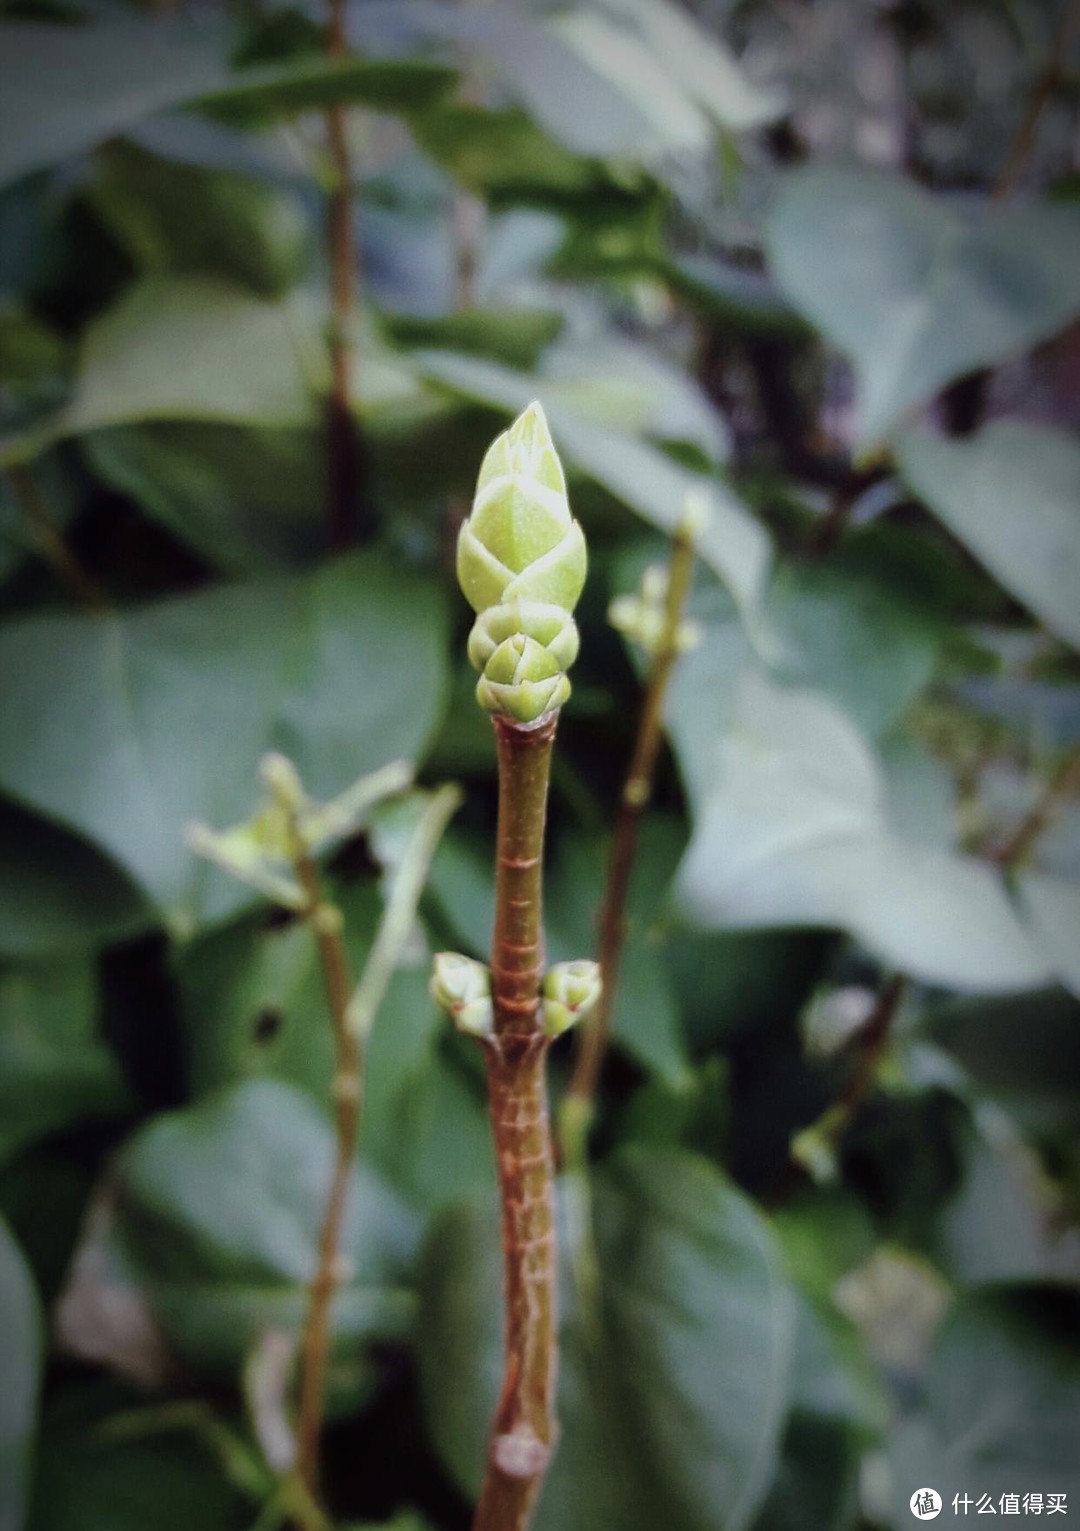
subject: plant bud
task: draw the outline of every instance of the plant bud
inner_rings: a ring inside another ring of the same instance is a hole
[[[481,673],[476,695],[483,708],[529,723],[566,701],[570,691],[565,672],[576,656],[579,641],[571,614],[583,587],[588,565],[584,537],[569,508],[564,475],[540,403],[534,403],[491,445],[482,464],[472,511],[458,536],[457,569],[460,586],[478,616],[469,641],[469,659]]]
[[[588,1016],[599,1000],[602,990],[601,970],[599,964],[589,960],[579,959],[558,964],[546,974],[543,985],[543,1016],[545,1033],[550,1036],[557,1036]]]
[[[449,1015],[456,1028],[463,1032],[483,1038],[494,1035],[494,1020],[489,971],[485,964],[455,952],[443,952],[435,955],[429,991],[436,1004]]]

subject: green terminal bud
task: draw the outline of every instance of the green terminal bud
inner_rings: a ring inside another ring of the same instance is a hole
[[[481,675],[476,696],[485,709],[527,724],[566,702],[570,687],[565,673],[578,653],[577,631],[571,615],[585,582],[587,558],[583,533],[570,511],[564,475],[540,403],[534,403],[492,444],[482,463],[472,510],[458,537],[457,570],[461,588],[478,615],[469,642],[469,658]]]
[[[602,990],[601,968],[597,962],[580,959],[557,964],[546,974],[543,985],[543,1029],[548,1036],[558,1036],[580,1021],[587,1018],[599,1000]]]
[[[435,955],[429,989],[436,1004],[448,1014],[458,1030],[482,1038],[494,1036],[494,1018],[489,971],[485,964],[455,952],[442,952]]]

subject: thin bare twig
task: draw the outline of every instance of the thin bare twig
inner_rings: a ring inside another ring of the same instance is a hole
[[[993,188],[992,196],[995,201],[1005,201],[1018,189],[1035,143],[1039,122],[1046,107],[1059,86],[1065,71],[1066,57],[1073,30],[1080,18],[1080,9],[1075,0],[1064,0],[1062,11],[1052,39],[1044,67],[1037,80],[1003,167]]]
[[[564,1106],[563,1154],[568,1168],[580,1168],[584,1152],[583,1136],[592,1117],[600,1073],[607,1048],[626,931],[626,906],[642,816],[651,798],[656,764],[662,740],[663,708],[671,673],[679,651],[679,632],[691,583],[694,552],[693,531],[686,523],[675,533],[669,565],[662,630],[651,660],[630,769],[621,794],[599,917],[599,956],[603,986],[595,1012],[585,1024]]]
[[[1013,834],[991,855],[991,859],[1005,871],[1015,870],[1027,860],[1039,839],[1073,795],[1080,791],[1080,745],[1072,751],[1059,771]]]
[[[305,914],[317,945],[336,1046],[336,1070],[333,1085],[335,1113],[336,1152],[330,1190],[319,1241],[317,1270],[311,1286],[310,1303],[301,1349],[300,1392],[297,1432],[296,1474],[313,1503],[318,1491],[318,1453],[323,1417],[332,1297],[341,1280],[340,1241],[359,1133],[362,1096],[362,1061],[359,1041],[347,1021],[351,985],[343,937],[343,918],[339,909],[325,900],[316,865],[305,848],[298,846],[294,867],[306,897]],[[307,1531],[316,1531],[315,1517],[303,1515]]]
[[[367,506],[363,505],[363,457],[361,436],[352,409],[353,333],[355,322],[358,254],[355,232],[351,157],[348,144],[346,107],[339,102],[326,109],[327,142],[333,179],[328,206],[328,232],[331,273],[331,319],[329,345],[331,368],[331,391],[329,395],[327,421],[329,528],[332,545],[341,551],[356,541],[358,508],[366,521]],[[345,57],[347,50],[345,30],[345,0],[331,0],[330,22],[327,34],[327,53],[333,60]]]

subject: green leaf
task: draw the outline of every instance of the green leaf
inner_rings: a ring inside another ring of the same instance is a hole
[[[70,404],[25,435],[0,441],[0,462],[32,456],[53,441],[115,425],[155,419],[216,421],[236,424],[303,425],[315,422],[315,399],[311,378],[303,372],[286,310],[216,278],[153,277],[138,284],[84,332],[74,396]]]
[[[0,1523],[6,1531],[22,1531],[37,1418],[38,1393],[41,1379],[43,1326],[38,1299],[29,1270],[5,1223],[0,1219],[0,1352],[4,1365],[4,1378],[0,1396]]]
[[[134,934],[153,920],[152,911],[130,879],[113,863],[81,839],[9,803],[0,802],[0,956],[32,959],[56,953],[83,950]]]
[[[747,132],[775,120],[784,105],[778,93],[753,83],[715,32],[666,0],[602,0],[596,11],[561,15],[554,26],[591,66],[612,80],[662,129],[668,147],[678,146],[687,132],[689,144],[700,143],[702,136],[686,109],[695,108],[705,119],[732,133]],[[665,96],[672,98],[667,113],[657,114]]]
[[[562,315],[552,308],[505,308],[461,308],[453,313],[437,318],[407,314],[385,314],[382,318],[383,327],[395,343],[403,346],[445,349],[469,354],[486,355],[513,367],[529,368],[535,364],[539,355],[558,335],[563,325]]]
[[[1080,649],[1080,474],[1080,445],[1063,431],[1002,419],[990,424],[971,439],[949,440],[922,429],[908,433],[898,443],[898,463],[907,482],[933,512],[1009,592],[1027,606],[1058,637]]]
[[[766,241],[771,272],[790,302],[851,360],[856,370],[860,441],[866,446],[889,436],[911,410],[929,401],[942,387],[970,371],[1017,355],[1064,328],[1080,308],[1080,209],[1062,204],[988,209],[971,218],[910,183],[868,171],[814,166],[789,175],[772,210]]]
[[[49,25],[7,20],[0,27],[0,185],[88,149],[151,114],[220,85],[227,79],[220,36],[171,17],[144,18],[119,14],[93,25]]]
[[[283,570],[315,561],[326,548],[325,440],[317,429],[245,426],[198,421],[158,420],[94,431],[82,440],[82,451],[98,476],[136,501],[145,512],[219,568],[240,575]]]
[[[238,71],[228,80],[191,98],[190,104],[237,126],[256,126],[276,119],[324,109],[332,105],[352,103],[387,112],[420,110],[448,93],[458,78],[455,70],[437,62],[421,59],[330,58],[315,56],[295,59],[280,65],[262,65]]]
[[[215,1451],[192,1430],[154,1428],[153,1417],[164,1410],[138,1409],[142,1399],[96,1378],[92,1383],[75,1383],[55,1396],[44,1418],[27,1531],[148,1531],[189,1531],[196,1525],[219,1531],[245,1531],[255,1513],[230,1484]],[[149,1420],[140,1433],[134,1421]]]
[[[724,727],[717,701],[711,754],[695,770],[703,792],[694,836],[678,877],[678,900],[693,920],[706,928],[748,929],[784,925],[838,927],[850,931],[886,962],[933,983],[974,990],[1019,989],[1043,981],[1048,968],[1009,903],[998,873],[983,863],[898,837],[890,827],[879,763],[845,715],[818,693],[785,690],[749,671],[734,684]],[[692,753],[709,737],[695,720],[687,737]]]
[[[87,25],[49,25],[13,20],[0,23],[0,185],[87,150],[167,108],[193,104],[240,123],[298,114],[340,101],[361,103],[383,110],[417,109],[444,94],[456,78],[455,70],[424,60],[302,58],[279,65],[263,65],[231,73],[225,62],[226,38],[219,27],[200,27],[181,17],[135,17],[119,12]]]
[[[960,1063],[980,1092],[1002,1103],[1028,1133],[1040,1136],[1056,1134],[1066,1138],[1074,1132],[1075,1102],[1080,1086],[1080,1003],[1061,989],[1051,989],[1032,993],[981,999],[959,999],[934,1007],[924,1019],[930,1037]]]
[[[989,1495],[998,1514],[1001,1493],[1023,1494],[1034,1490],[1045,1495],[1051,1490],[1065,1494],[1071,1508],[1080,1490],[1075,1444],[1080,1427],[1080,1368],[1074,1338],[1080,1324],[1080,1295],[1066,1287],[1030,1286],[989,1288],[962,1296],[952,1308],[937,1337],[924,1386],[925,1404],[897,1433],[890,1453],[894,1475],[894,1526],[910,1526],[909,1498],[921,1485],[933,1485],[951,1511],[953,1494]]]
[[[268,748],[293,756],[310,792],[328,799],[348,781],[392,758],[417,756],[434,724],[444,683],[441,609],[430,589],[373,551],[338,561],[312,575],[248,586],[223,587],[150,605],[131,614],[42,616],[11,622],[0,633],[0,705],[9,721],[0,744],[0,789],[92,838],[128,870],[177,928],[236,906],[236,892],[185,849],[184,830],[193,819],[220,826],[246,819],[252,805],[257,761]]]
[[[769,1232],[749,1203],[704,1162],[681,1155],[626,1151],[615,1157],[597,1178],[595,1191],[605,1326],[597,1373],[590,1373],[572,1305],[564,1300],[559,1409],[563,1431],[539,1506],[537,1529],[586,1525],[593,1531],[644,1531],[666,1521],[688,1531],[738,1531],[750,1522],[768,1485],[789,1397],[793,1341],[791,1295]],[[497,1221],[489,1213],[459,1208],[437,1226],[427,1247],[422,1278],[418,1347],[427,1412],[436,1446],[462,1486],[475,1492],[482,1468],[485,1439],[500,1380],[500,1265]]]
[[[130,1272],[145,1292],[168,1340],[188,1363],[216,1372],[238,1367],[261,1334],[271,1327],[298,1332],[307,1308],[307,1286],[317,1270],[319,1236],[335,1153],[333,1130],[325,1115],[304,1094],[273,1080],[251,1080],[193,1107],[159,1116],[126,1146],[119,1163],[120,1221],[115,1237]],[[373,1172],[360,1165],[351,1180],[342,1246],[352,1271],[334,1301],[333,1320],[342,1360],[353,1364],[370,1337],[399,1338],[410,1322],[413,1299],[406,1283],[418,1233],[413,1218]]]
[[[96,1032],[96,975],[91,961],[78,959],[58,963],[54,961],[0,969],[0,1161],[38,1138],[75,1122],[119,1114],[130,1104],[116,1060]]]
[[[933,621],[887,584],[818,566],[786,564],[779,572],[771,593],[770,614],[782,652],[776,668],[778,677],[792,683],[816,687],[832,695],[870,738],[880,738],[899,721],[932,678],[944,632],[942,625]]]
[[[1076,938],[1080,928],[1080,884],[1044,873],[1030,872],[1021,875],[1018,885],[1021,905],[1031,924],[1036,942],[1045,953],[1057,977],[1076,997],[1080,998],[1080,944]]]
[[[717,480],[687,470],[646,441],[589,420],[580,409],[563,402],[556,380],[515,373],[494,363],[454,354],[426,353],[419,358],[426,374],[457,391],[513,415],[535,398],[541,399],[559,451],[575,466],[652,525],[672,535],[684,515],[688,495],[700,496],[709,511],[707,524],[696,540],[700,555],[729,589],[757,642],[769,644],[761,609],[771,562],[770,537],[734,493]]]
[[[308,251],[309,229],[300,200],[237,171],[178,163],[124,141],[107,146],[101,153],[101,172],[85,189],[82,196],[141,268],[212,274],[237,281],[264,298],[272,298],[285,292],[297,279]]]

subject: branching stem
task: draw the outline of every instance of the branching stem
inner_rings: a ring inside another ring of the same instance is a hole
[[[1080,788],[1080,746],[1072,751],[1059,771],[1016,830],[994,854],[992,859],[1005,871],[1014,871],[1028,859],[1039,839],[1068,801]]]
[[[351,158],[348,144],[346,107],[338,102],[326,110],[327,143],[333,180],[328,208],[331,302],[330,342],[331,386],[327,409],[329,528],[332,546],[340,550],[355,541],[358,494],[363,484],[361,439],[352,411],[353,332],[356,301],[357,250],[355,237]],[[345,56],[347,49],[345,31],[345,0],[331,0],[326,52],[333,60]]]
[[[317,868],[310,855],[300,848],[295,859],[296,873],[306,895],[305,917],[311,926],[318,951],[336,1044],[336,1072],[333,1086],[336,1138],[336,1155],[319,1244],[317,1270],[311,1287],[310,1304],[302,1342],[296,1464],[296,1473],[310,1500],[315,1503],[318,1486],[318,1455],[323,1416],[332,1299],[340,1278],[340,1240],[359,1133],[362,1102],[362,1060],[359,1040],[347,1022],[351,989],[340,909],[324,900]],[[314,1519],[305,1516],[306,1531],[316,1531]]]
[[[490,1105],[501,1197],[504,1262],[505,1328],[504,1380],[490,1436],[486,1473],[472,1531],[524,1531],[530,1522],[555,1441],[554,1407],[557,1361],[557,1259],[554,1216],[554,1168],[549,1125],[545,1069],[549,1041],[542,1031],[539,994],[543,963],[542,862],[547,797],[558,710],[527,726],[498,715],[493,719],[498,752],[499,796],[496,861],[496,906],[491,971],[496,1034],[485,1043]]]
[[[598,1005],[583,1032],[567,1096],[566,1122],[572,1126],[563,1136],[564,1161],[570,1169],[581,1169],[585,1135],[592,1117],[599,1078],[608,1043],[626,930],[626,906],[642,817],[651,797],[656,764],[662,739],[663,708],[672,669],[679,652],[678,637],[691,584],[694,550],[692,530],[688,524],[676,531],[671,552],[662,631],[651,660],[631,765],[621,795],[599,918],[599,957],[604,985]]]

